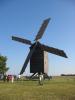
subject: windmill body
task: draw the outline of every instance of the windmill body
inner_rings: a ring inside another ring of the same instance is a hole
[[[42,73],[46,73],[47,75],[48,71],[48,52],[44,51],[42,48],[41,44],[38,42],[37,41],[37,45],[34,52],[33,53],[30,59],[30,73],[39,73],[39,75],[42,71]],[[33,45],[35,45],[34,43],[30,48],[30,51],[33,47]]]

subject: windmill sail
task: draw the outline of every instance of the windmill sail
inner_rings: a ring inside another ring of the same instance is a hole
[[[36,47],[36,43],[31,51],[30,49],[30,51],[25,61],[21,71],[20,74],[24,74],[23,73],[25,70],[30,59]]]
[[[26,39],[21,38],[14,36],[12,36],[12,40],[14,40],[25,44],[32,45],[31,41]]]
[[[37,41],[38,39],[42,38],[42,37],[47,26],[50,20],[50,18],[49,18],[45,20],[44,21],[42,25],[41,24],[40,30],[39,30],[37,35],[36,36],[35,40]]]
[[[67,57],[66,53],[62,50],[60,50],[56,48],[51,47],[44,45],[42,45],[43,50],[53,54],[67,58]]]

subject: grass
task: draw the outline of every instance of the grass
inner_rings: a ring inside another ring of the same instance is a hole
[[[0,100],[75,100],[75,77],[53,77],[53,79],[51,80],[46,80],[45,79],[44,84],[45,85],[41,86],[38,85],[38,81],[16,81],[12,84],[10,81],[9,83],[5,82],[5,83],[1,81],[0,84]]]

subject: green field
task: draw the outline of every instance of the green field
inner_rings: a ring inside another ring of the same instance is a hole
[[[43,86],[39,86],[38,83],[38,81],[16,81],[12,84],[11,82],[7,83],[8,82],[3,83],[5,82],[0,81],[0,100],[75,100],[75,77],[54,77],[50,80],[46,80],[45,79],[44,84]]]

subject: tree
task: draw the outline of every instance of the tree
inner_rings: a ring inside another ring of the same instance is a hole
[[[5,56],[0,55],[0,74],[4,74],[3,75],[7,73],[5,72],[7,72],[9,68],[7,67],[6,66],[7,57]]]

